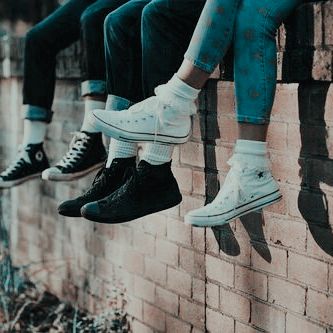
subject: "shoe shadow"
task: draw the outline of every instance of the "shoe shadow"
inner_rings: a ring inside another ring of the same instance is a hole
[[[200,121],[201,138],[204,146],[205,174],[205,188],[206,204],[210,203],[216,196],[220,188],[216,159],[216,139],[220,138],[220,133],[218,124],[217,103],[217,80],[209,80],[205,94],[202,98],[205,98],[204,105],[210,105],[205,110],[201,110],[199,115]],[[253,247],[264,260],[271,262],[271,255],[264,236],[263,229],[263,215],[260,213],[251,213],[241,218],[242,224],[249,235],[251,244]],[[240,246],[230,225],[228,224],[221,226],[212,228],[216,240],[221,251],[230,256],[238,256],[241,252]]]
[[[301,214],[308,224],[309,229],[317,245],[328,255],[333,256],[333,234],[329,219],[328,200],[325,192],[321,189],[320,185],[323,184],[333,186],[333,160],[329,158],[329,154],[326,141],[327,137],[326,123],[324,118],[325,114],[325,105],[330,84],[325,82],[300,83],[298,91],[299,115],[300,120],[301,148],[299,159],[301,182],[301,188],[298,198],[298,207]]]
[[[296,20],[293,16],[285,23],[286,35],[286,40],[285,45],[287,57],[284,57],[282,67],[282,79],[286,82],[300,82],[298,89],[298,98],[301,144],[299,159],[301,182],[300,186],[301,188],[298,197],[298,208],[302,216],[308,224],[309,230],[316,243],[326,254],[333,256],[333,234],[329,219],[329,214],[327,195],[321,187],[321,183],[329,186],[333,186],[333,160],[329,158],[329,153],[327,143],[328,136],[325,118],[325,106],[328,96],[328,91],[331,83],[327,81],[314,81],[312,78],[312,73],[314,61],[314,50],[311,48],[302,48],[299,50],[293,50],[293,45],[301,44],[306,45],[306,40],[313,40],[314,30],[315,15],[311,9],[310,11],[306,11],[306,15],[297,15]],[[296,32],[303,31],[302,37],[305,40],[299,40],[300,36]]]

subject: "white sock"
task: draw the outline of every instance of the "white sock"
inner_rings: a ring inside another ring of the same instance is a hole
[[[121,141],[111,138],[109,146],[109,152],[106,167],[107,168],[111,167],[112,161],[116,158],[127,158],[132,157],[137,155],[138,146],[136,143],[132,143]],[[106,106],[106,110],[119,111],[126,109],[133,103],[119,96],[109,95]]]
[[[168,83],[164,85],[160,86],[159,92],[158,96],[164,97],[169,100],[178,97],[185,100],[190,100],[194,101],[198,98],[200,91],[200,89],[196,89],[192,87],[180,79],[177,75],[178,74],[174,74],[174,75]]]
[[[89,123],[88,119],[91,112],[96,109],[104,109],[105,107],[105,102],[93,100],[86,99],[84,103],[85,103],[85,107],[83,123],[82,124],[81,131],[85,131],[90,133],[94,133],[99,132]]]
[[[109,151],[108,158],[106,166],[107,169],[111,166],[112,162],[115,158],[127,158],[132,157],[137,155],[137,144],[135,143],[131,143],[120,141],[115,139],[111,139],[109,147]]]
[[[23,146],[26,146],[30,144],[37,144],[43,142],[45,138],[48,124],[46,122],[29,120],[30,119],[25,119],[24,122],[24,129]]]
[[[151,143],[149,143],[145,145],[143,153],[141,159],[153,165],[160,165],[171,161],[174,148],[174,146],[172,145],[163,145]]]
[[[247,164],[246,165],[254,167],[262,167],[269,168],[269,161],[267,151],[267,143],[262,141],[242,140],[237,140],[234,150],[234,154],[231,160],[236,160],[243,165]]]

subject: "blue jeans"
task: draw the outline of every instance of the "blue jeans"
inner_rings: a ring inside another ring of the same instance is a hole
[[[181,64],[186,50],[206,0],[131,0],[108,15],[105,21],[105,41],[107,76],[107,90],[110,95],[120,96],[132,102],[138,102],[154,94],[154,88],[158,85],[164,83],[175,73]]]
[[[197,67],[209,73],[213,71],[225,55],[232,42],[234,49],[234,73],[237,107],[237,121],[258,124],[264,124],[269,122],[275,94],[277,61],[276,56],[276,32],[283,20],[288,17],[295,8],[304,1],[300,0],[208,0],[203,11],[185,56],[190,61]]]
[[[83,70],[82,95],[106,95],[105,61],[104,56],[103,22],[107,14],[127,2],[129,0],[70,0],[30,30],[26,36],[24,62],[23,103],[28,105],[25,115],[26,119],[50,122],[52,118],[52,113],[51,109],[54,97],[55,81],[56,55],[62,50],[81,39],[83,52],[82,58]]]

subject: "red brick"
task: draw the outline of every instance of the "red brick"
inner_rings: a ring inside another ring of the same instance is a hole
[[[179,250],[177,245],[173,243],[166,240],[158,239],[156,242],[156,255],[159,260],[164,263],[174,266],[178,266],[178,261],[179,253],[178,255]]]
[[[176,294],[159,287],[157,287],[156,290],[156,300],[155,305],[165,311],[171,314],[172,315],[178,315],[179,303],[179,296]]]
[[[299,168],[298,159],[291,155],[285,154],[272,153],[270,154],[270,158],[272,166],[272,173],[275,179],[282,183],[298,185],[301,183],[301,178],[299,174]]]
[[[225,289],[221,287],[220,290],[220,309],[223,313],[241,321],[245,322],[249,322],[250,318],[250,300],[238,294],[234,291]]]
[[[204,329],[205,325],[205,309],[203,305],[199,305],[182,298],[180,298],[180,318],[189,323],[190,323],[200,329]]]
[[[306,292],[305,288],[299,286],[278,278],[269,277],[268,282],[268,301],[274,304],[282,306],[296,312],[303,314],[305,309],[305,302]]]
[[[219,302],[220,304],[219,297],[219,286],[209,282],[207,282],[206,287],[206,297],[207,305],[212,308],[217,309],[219,308]]]
[[[287,142],[288,146],[288,151],[291,151],[298,155],[299,152],[302,144],[301,141],[300,125],[298,124],[288,124]]]
[[[167,236],[170,240],[186,245],[191,246],[191,227],[178,220],[173,219],[169,218],[167,222]]]
[[[173,167],[172,170],[177,181],[180,189],[188,193],[192,192],[192,170],[189,168],[184,168]]]
[[[182,164],[200,167],[204,168],[203,167],[205,166],[203,150],[203,144],[201,143],[188,142],[186,145],[182,145],[180,148],[180,159]]]
[[[257,302],[252,300],[251,317],[251,322],[256,326],[269,332],[285,332],[285,314],[281,311],[278,310],[272,306]]]
[[[231,286],[233,286],[234,282],[234,265],[223,260],[218,259],[209,255],[206,255],[206,271],[207,277],[220,283],[224,285]]]
[[[333,265],[332,263],[329,267],[329,290],[332,294],[333,292]]]
[[[151,305],[147,303],[144,303],[144,322],[156,329],[163,332],[165,331],[166,323],[166,318],[165,313],[160,310],[154,306]]]
[[[166,236],[167,224],[167,218],[165,215],[159,214],[154,214],[152,218],[151,214],[144,219],[144,231],[155,236],[159,236],[162,237]]]
[[[268,262],[258,254],[258,252],[254,250],[252,250],[251,264],[254,269],[257,269],[269,272],[275,274],[283,276],[286,276],[287,272],[287,253],[285,250],[277,248],[271,246],[267,246],[271,254],[272,259],[271,262]]]
[[[131,296],[132,297],[129,297],[128,305],[127,305],[126,309],[129,315],[130,315],[140,320],[143,320],[143,302],[142,300]]]
[[[124,269],[131,273],[142,274],[143,274],[144,270],[144,257],[143,255],[132,250],[125,250],[121,255],[123,265]]]
[[[207,329],[209,333],[219,333],[223,332],[228,333],[233,333],[234,331],[234,320],[231,318],[224,315],[223,314],[208,308],[207,307],[206,313],[207,319]]]
[[[172,268],[168,266],[168,275],[167,284],[168,288],[169,288],[174,291],[181,295],[184,295],[190,297],[191,295],[191,276],[188,274]]]
[[[274,244],[292,248],[301,251],[305,251],[306,244],[306,224],[302,222],[298,222],[272,217],[266,220],[266,224],[265,231],[266,240],[270,240]]]
[[[267,276],[261,273],[252,270],[245,267],[235,265],[235,288],[244,292],[255,296],[263,300],[267,300]]]
[[[217,111],[219,114],[235,116],[235,112],[234,87],[234,84],[230,82],[225,82],[219,81],[217,87],[217,92],[213,91],[212,90],[213,95],[217,94],[217,110],[215,109],[208,109],[208,111]],[[210,97],[209,94],[208,97]]]
[[[267,138],[268,148],[281,151],[285,151],[287,147],[287,125],[286,123],[276,122],[271,122],[270,126],[269,127]]]
[[[166,321],[167,330],[165,331],[168,333],[191,333],[191,328],[190,324],[186,323],[185,322],[173,317],[169,316],[167,316]]]
[[[333,296],[332,296],[309,289],[308,291],[307,306],[307,310],[306,312],[309,317],[323,322],[326,324],[333,326],[332,307],[333,309]]]
[[[206,249],[207,253],[212,254],[218,255],[220,251],[218,240],[216,238],[212,229],[211,228],[207,228],[209,229],[206,229]]]
[[[203,252],[205,251],[205,229],[201,228],[193,228],[192,231],[192,247],[196,250]]]
[[[286,322],[286,332],[290,332],[290,333],[294,332],[311,333],[324,333],[326,332],[325,328],[322,328],[311,322],[309,320],[304,317],[297,317],[291,313],[287,313]]]
[[[257,330],[250,326],[248,326],[236,321],[235,329],[235,333],[258,333],[258,330]]]
[[[193,277],[192,284],[192,288],[193,292],[192,293],[192,298],[196,301],[201,303],[205,303],[206,293],[206,289],[205,282],[206,281],[194,278]]]
[[[205,277],[205,256],[192,250],[189,250],[181,247],[180,250],[180,265],[186,272],[191,273],[191,275],[204,279]]]
[[[151,235],[144,233],[139,230],[133,230],[133,245],[135,250],[140,252],[141,253],[153,256],[155,252],[155,239],[156,238]]]
[[[145,260],[145,276],[161,285],[165,285],[166,283],[166,265],[161,263],[157,261],[146,257]]]
[[[133,332],[138,333],[153,333],[153,330],[151,328],[136,320],[134,320],[132,326]]]
[[[134,292],[135,296],[151,303],[154,303],[155,299],[155,284],[149,281],[144,279],[139,276],[135,276],[134,279]]]
[[[328,286],[328,266],[326,263],[310,258],[293,253],[289,253],[288,264],[288,277],[290,280],[297,281],[316,288],[323,290],[327,290]]]
[[[298,112],[298,90],[297,92],[298,84],[278,84],[277,87],[275,99],[272,111],[272,115],[271,117],[273,121],[279,121],[295,123],[299,123]]]
[[[194,194],[205,195],[205,186],[206,188],[205,179],[205,173],[201,171],[198,171],[194,170],[193,173],[193,192]]]
[[[238,137],[238,125],[235,119],[231,119],[230,117],[222,115],[219,115],[218,119],[218,123],[220,134],[221,142],[230,143],[235,143]]]

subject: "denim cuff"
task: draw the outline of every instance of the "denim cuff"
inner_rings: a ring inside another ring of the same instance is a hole
[[[106,106],[105,110],[108,110],[119,111],[127,109],[132,105],[134,104],[134,103],[124,98],[114,95],[108,95],[107,101],[106,102]]]
[[[210,74],[214,72],[217,66],[216,64],[212,64],[206,63],[198,59],[193,58],[192,56],[187,53],[184,56],[184,58],[190,62],[196,67]]]
[[[106,82],[101,80],[88,80],[81,83],[81,96],[84,97],[84,96],[96,94],[97,95],[105,95],[106,93]]]
[[[237,122],[243,123],[247,123],[261,125],[269,124],[270,122],[270,118],[260,117],[249,116],[241,115],[237,115]]]
[[[26,119],[34,121],[42,121],[48,123],[49,123],[52,121],[53,113],[51,110],[41,107],[37,106],[27,105],[26,109],[24,113],[24,119]]]

